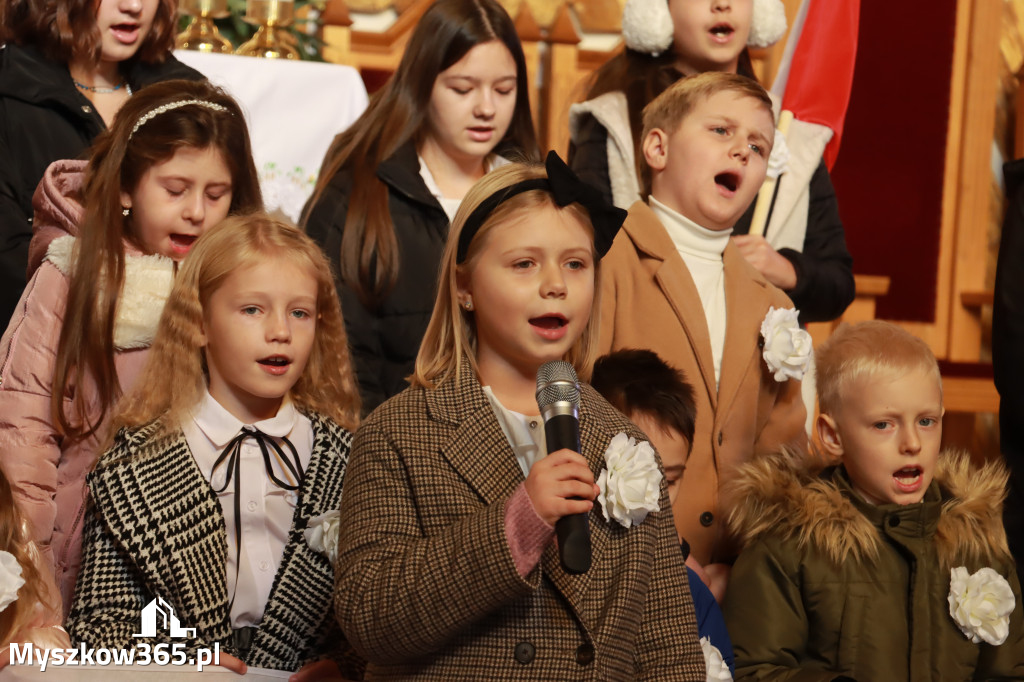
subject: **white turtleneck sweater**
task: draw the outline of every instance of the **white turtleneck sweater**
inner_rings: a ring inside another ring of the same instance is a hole
[[[717,390],[720,377],[726,330],[726,300],[725,295],[723,254],[733,230],[713,231],[705,228],[663,204],[651,195],[649,203],[651,208],[665,228],[674,245],[687,267],[696,286],[704,312],[710,339]]]

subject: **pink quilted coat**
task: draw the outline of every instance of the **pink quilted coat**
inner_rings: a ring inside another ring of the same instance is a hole
[[[56,354],[70,283],[67,274],[73,242],[63,236],[76,236],[83,211],[78,199],[85,168],[85,161],[58,161],[50,166],[33,198],[35,217],[28,272],[30,281],[0,342],[0,467],[11,483],[16,498],[33,529],[33,536],[42,551],[44,565],[52,563],[54,579],[60,591],[65,616],[71,602],[81,554],[81,536],[86,498],[85,480],[108,436],[104,422],[96,436],[77,442],[66,442],[55,428],[50,405]],[[149,345],[145,334],[138,334],[133,348],[118,351],[115,363],[122,390],[128,389],[141,370]],[[95,415],[96,397],[90,386],[71,387],[64,397],[66,407],[83,400]],[[161,279],[155,289],[163,293],[151,298],[148,304],[158,306],[156,316],[150,315],[146,322],[156,319],[169,291]],[[125,285],[126,293],[134,284],[128,276]]]

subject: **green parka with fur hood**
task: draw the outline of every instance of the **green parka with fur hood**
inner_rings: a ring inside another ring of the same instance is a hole
[[[936,474],[921,504],[871,506],[854,493],[842,466],[819,472],[792,456],[780,454],[745,465],[729,486],[738,501],[728,523],[745,546],[731,573],[724,611],[735,651],[737,679],[821,681],[851,679],[864,682],[1024,679],[1024,631],[1020,591],[1000,518],[1007,474],[1001,463],[975,468],[966,454],[941,453]],[[963,566],[970,574],[989,566],[1009,582],[1015,601],[1008,623],[1009,634],[1002,644],[973,643],[955,622],[949,605],[951,569]]]

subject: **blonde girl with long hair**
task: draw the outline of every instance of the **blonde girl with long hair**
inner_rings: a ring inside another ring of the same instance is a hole
[[[553,526],[562,517],[594,510],[605,452],[615,436],[645,437],[586,384],[580,386],[579,425],[580,453],[564,448],[549,454],[534,393],[538,368],[551,361],[564,361],[587,368],[597,340],[596,296],[601,259],[625,216],[583,185],[553,153],[544,166],[513,164],[492,172],[472,188],[457,213],[442,260],[438,295],[410,388],[372,413],[358,432],[342,502],[335,607],[339,623],[375,679],[574,679],[582,674],[594,679],[704,679],[704,668],[683,561],[676,544],[666,487],[652,449],[647,460],[649,476],[640,487],[662,505],[629,529],[594,512],[589,518],[594,564],[581,576],[560,565]]]
[[[38,195],[34,271],[0,346],[0,463],[31,526],[31,535],[43,554],[49,579],[56,580],[65,613],[70,604],[79,563],[82,521],[86,500],[85,478],[107,437],[111,409],[123,391],[132,385],[144,361],[177,267],[199,235],[231,213],[257,210],[262,202],[243,113],[232,98],[207,82],[170,81],[149,86],[126,102],[110,130],[98,138],[89,161],[63,180],[60,193]]]
[[[177,277],[146,365],[134,390],[125,396],[114,422],[118,436],[87,479],[93,505],[87,515],[82,570],[67,627],[73,639],[96,647],[131,648],[168,641],[168,631],[149,638],[135,637],[140,612],[152,599],[163,599],[184,627],[195,630],[183,643],[191,657],[196,649],[220,647],[222,663],[242,673],[247,665],[302,672],[298,679],[322,679],[339,666],[356,675],[330,606],[334,583],[332,531],[314,538],[315,529],[334,525],[359,404],[340,309],[328,263],[315,243],[297,228],[260,214],[228,218],[200,239]]]
[[[405,388],[433,307],[438,267],[451,219],[470,186],[487,172],[515,157],[532,158],[539,156],[531,114],[525,57],[512,19],[497,0],[438,0],[426,10],[411,35],[396,73],[373,98],[362,117],[336,139],[325,158],[315,192],[306,209],[305,227],[334,263],[365,409],[369,410]]]

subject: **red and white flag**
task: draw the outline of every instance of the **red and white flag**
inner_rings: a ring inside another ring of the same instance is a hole
[[[860,0],[803,0],[790,32],[772,92],[782,98],[782,108],[792,111],[797,120],[828,127],[834,133],[823,154],[830,171],[838,153],[846,113],[850,98],[856,56],[860,7]]]

